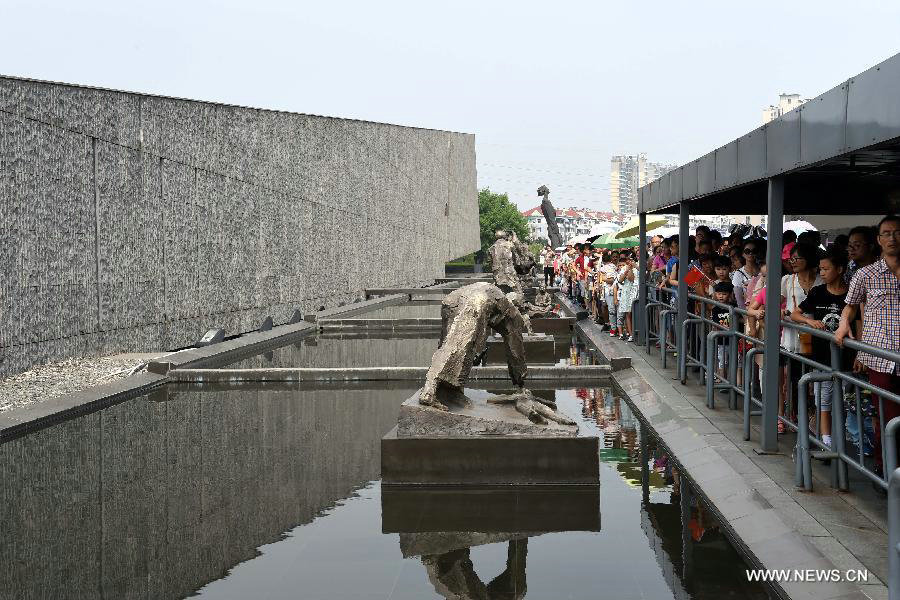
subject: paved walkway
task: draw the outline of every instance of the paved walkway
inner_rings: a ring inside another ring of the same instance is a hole
[[[661,369],[658,349],[648,356],[645,348],[613,338],[589,320],[579,321],[578,328],[606,357],[631,356],[632,368],[614,373],[614,377],[639,413],[668,447],[698,489],[715,507],[725,525],[741,540],[737,543],[764,568],[868,570],[869,578],[866,584],[834,583],[783,583],[779,592],[792,598],[887,598],[887,563],[886,502],[863,478],[851,476],[850,492],[842,493],[830,488],[830,469],[815,463],[813,493],[800,490],[794,486],[793,435],[782,436],[778,454],[762,455],[758,453],[758,418],[754,418],[751,441],[743,441],[742,411],[729,409],[724,398],[715,410],[706,407],[705,390],[690,376],[687,385],[681,385],[673,368]],[[564,307],[571,311],[573,307],[563,300]]]

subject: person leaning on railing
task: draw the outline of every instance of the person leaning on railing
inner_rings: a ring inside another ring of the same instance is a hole
[[[846,299],[847,304],[842,313],[839,327],[835,334],[836,342],[841,345],[846,337],[854,339],[851,326],[860,305],[864,305],[861,342],[893,352],[900,352],[900,215],[888,215],[879,222],[877,241],[882,251],[882,258],[870,265],[859,269],[851,279]],[[860,351],[854,370],[865,370],[871,385],[895,393],[900,393],[900,374],[898,370],[898,363]],[[881,422],[886,423],[892,418],[900,415],[900,406],[886,399],[882,407]],[[874,426],[876,446],[875,452],[876,464],[880,466],[881,458],[881,443],[880,426]]]

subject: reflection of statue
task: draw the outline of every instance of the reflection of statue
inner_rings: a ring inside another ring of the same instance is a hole
[[[506,231],[498,230],[495,234],[495,242],[490,248],[491,266],[495,284],[505,293],[516,291],[521,293],[521,287],[516,266],[516,258],[517,248]]]
[[[562,245],[562,239],[560,235],[557,223],[555,218],[556,212],[549,199],[550,190],[543,184],[537,191],[538,196],[542,197],[541,209],[548,229],[548,236],[552,247],[556,248]]]
[[[524,354],[523,333],[526,327],[521,313],[499,287],[486,282],[478,282],[455,290],[446,296],[442,304],[442,330],[438,350],[434,353],[424,386],[419,396],[419,404],[447,411],[446,401],[468,404],[463,389],[475,360],[486,352],[489,327],[503,336],[510,377],[519,392],[509,396],[493,396],[486,401],[496,404],[514,403],[516,409],[534,423],[546,423],[548,419],[567,425],[574,425],[573,421],[556,412],[555,402],[535,396],[523,388],[527,370]]]
[[[508,541],[508,554],[505,570],[486,585],[481,580],[475,570],[470,557],[470,548],[457,549],[437,555],[426,555],[421,558],[435,591],[445,598],[455,600],[489,600],[498,599],[509,600],[523,598],[527,590],[526,575],[527,538]]]

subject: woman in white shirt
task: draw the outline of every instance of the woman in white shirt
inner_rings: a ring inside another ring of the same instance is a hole
[[[791,251],[790,263],[793,273],[783,276],[781,280],[781,295],[785,308],[783,312],[783,318],[788,318],[793,311],[805,300],[810,289],[823,283],[817,272],[819,259],[817,247],[807,244],[796,244]],[[793,369],[795,377],[789,377],[787,361],[783,363],[781,394],[779,398],[779,415],[784,415],[784,406],[788,385],[794,385],[794,380],[798,380],[800,375],[800,369]],[[798,334],[795,329],[783,328],[781,334],[781,347],[792,353],[798,353],[802,350]],[[779,420],[778,429],[779,433],[784,433],[784,424]],[[805,418],[804,414],[797,418]]]

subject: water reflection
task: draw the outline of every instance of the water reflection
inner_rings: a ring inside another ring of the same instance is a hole
[[[327,390],[305,391],[254,389],[162,393],[136,399],[50,427],[0,445],[0,478],[3,482],[0,498],[0,595],[4,598],[184,598],[239,564],[259,556],[258,547],[282,539],[284,532],[308,522],[367,482],[378,478],[380,439],[395,423],[399,406],[414,389],[375,390],[343,386]]]
[[[420,558],[430,581],[439,595],[449,600],[469,600],[516,599],[523,598],[527,591],[526,568],[528,538],[508,540],[506,568],[486,585],[476,573],[470,554],[470,547],[462,548],[435,555],[425,555]]]
[[[419,490],[411,496],[379,486],[380,439],[396,422],[397,407],[415,390],[341,386],[328,389],[250,388],[184,391],[136,399],[0,444],[0,475],[4,483],[0,500],[0,587],[3,598],[181,598],[198,595],[208,598],[448,598],[765,598],[764,588],[747,584],[743,563],[702,501],[695,496],[667,453],[640,424],[615,389],[542,390],[570,415],[581,415],[583,432],[602,438],[601,487],[590,490]]]
[[[523,598],[527,591],[526,571],[528,539],[548,532],[600,531],[600,500],[599,485],[558,487],[531,486],[465,487],[382,487],[382,528],[385,533],[399,532],[400,551],[404,558],[419,558],[435,591],[444,598],[465,599]],[[506,543],[506,567],[486,584],[477,573],[471,555],[472,548]]]

